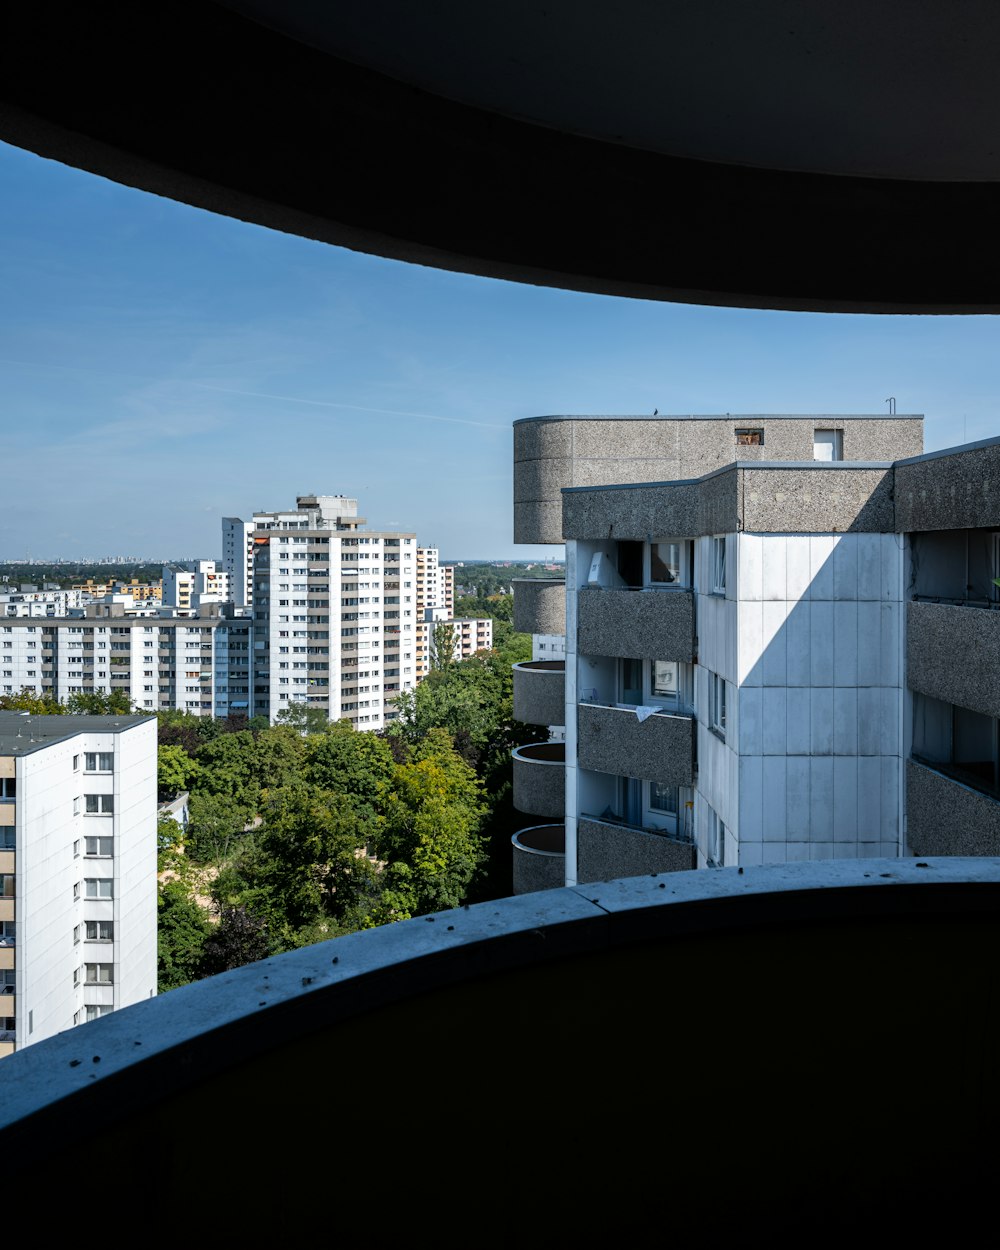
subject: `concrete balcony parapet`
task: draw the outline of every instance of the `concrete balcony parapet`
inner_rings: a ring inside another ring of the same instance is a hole
[[[578,599],[578,650],[581,655],[644,659],[659,659],[690,663],[694,657],[694,595],[690,589],[638,590],[589,587],[581,590]]]
[[[695,848],[691,840],[671,834],[639,828],[618,822],[603,821],[594,817],[580,816],[577,827],[577,878],[581,883],[648,874],[692,870],[696,865]]]
[[[610,774],[680,786],[693,785],[694,722],[690,716],[657,712],[640,721],[635,709],[583,704],[578,707],[578,759],[580,767]]]
[[[565,723],[565,661],[532,661],[513,665],[513,707],[515,719],[528,724],[541,725],[561,725]]]
[[[937,699],[993,717],[1000,717],[1000,610],[984,607],[926,602],[911,602],[906,605],[906,678],[909,688]]]
[[[565,743],[546,742],[521,746],[513,750],[513,802],[516,809],[522,812],[549,818],[562,818],[565,810]]]
[[[515,629],[519,632],[534,634],[565,635],[565,582],[561,579],[540,579],[514,579],[513,584],[514,593],[513,620]]]
[[[529,827],[520,831],[512,836],[513,854],[513,894],[517,895],[561,887],[565,884],[565,828],[563,824],[549,824]]]

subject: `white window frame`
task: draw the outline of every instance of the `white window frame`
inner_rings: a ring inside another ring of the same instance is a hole
[[[618,704],[635,708],[636,703],[625,699],[625,665],[629,663],[640,664],[642,668],[642,694],[641,705],[661,707],[665,710],[682,715],[693,715],[693,699],[694,665],[681,662],[658,660],[622,660],[618,662],[617,682],[618,686]],[[656,681],[655,674],[657,664],[676,665],[676,691],[671,694],[657,693],[655,689]]]
[[[710,865],[721,868],[725,866],[725,856],[726,826],[713,809],[709,807],[708,848],[707,859]]]
[[[725,679],[721,675],[709,672],[709,728],[724,741],[726,740],[727,708],[727,695]]]
[[[687,590],[692,588],[692,569],[693,563],[692,540],[683,538],[662,537],[653,539],[644,545],[644,585],[652,588],[670,590]],[[678,562],[679,576],[676,582],[654,581],[652,559],[654,546],[670,544],[678,547]]]
[[[712,537],[711,583],[712,587],[711,593],[724,596],[726,592],[726,535]]]

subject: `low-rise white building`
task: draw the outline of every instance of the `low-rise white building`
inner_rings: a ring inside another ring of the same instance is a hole
[[[157,972],[156,819],[157,777],[157,726],[153,717],[32,716],[0,711],[0,1055],[155,995]]]

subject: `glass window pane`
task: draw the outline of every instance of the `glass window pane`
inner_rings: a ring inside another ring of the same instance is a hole
[[[681,544],[672,542],[651,543],[650,576],[651,582],[672,584],[681,582]]]
[[[661,698],[676,697],[678,692],[678,663],[670,661],[657,661],[652,661],[652,690],[654,695]]]
[[[678,808],[678,788],[651,781],[649,806],[653,810],[677,816]]]
[[[622,702],[639,705],[643,703],[642,674],[642,661],[625,658],[622,662]]]

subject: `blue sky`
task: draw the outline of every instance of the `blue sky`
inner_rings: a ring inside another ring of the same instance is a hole
[[[886,412],[886,396],[895,396],[898,412],[924,413],[927,451],[1000,434],[1000,319],[985,317],[883,317],[714,309],[563,292],[404,265],[272,232],[138,192],[0,144],[0,396],[3,430],[1,558],[133,554],[160,559],[218,555],[221,516],[289,506],[298,492],[356,494],[371,525],[416,530],[419,542],[439,545],[445,558],[519,558],[552,552],[512,544],[512,421],[549,413]]]

